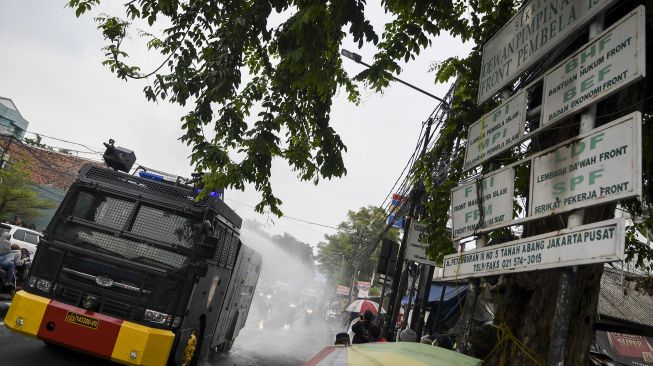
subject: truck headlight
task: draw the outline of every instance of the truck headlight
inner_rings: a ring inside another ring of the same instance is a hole
[[[39,278],[31,275],[28,281],[28,287],[35,288],[41,291],[45,292],[49,292],[50,289],[53,283],[49,280]]]
[[[82,299],[82,307],[88,310],[95,310],[99,304],[99,299],[95,296],[88,294],[86,294]]]
[[[172,315],[159,312],[150,309],[146,309],[144,315],[144,320],[152,323],[159,324],[165,324],[169,323],[172,318]]]

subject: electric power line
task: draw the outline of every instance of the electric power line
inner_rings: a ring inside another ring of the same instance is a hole
[[[284,218],[304,223],[308,224],[322,227],[337,230],[339,230],[339,228],[335,226],[319,223],[307,220],[289,216],[285,215],[281,216],[282,220]],[[231,201],[253,209],[257,208],[253,205],[246,203],[230,198],[225,198],[225,200]]]

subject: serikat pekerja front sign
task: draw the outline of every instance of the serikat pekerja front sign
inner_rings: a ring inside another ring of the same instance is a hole
[[[641,195],[641,158],[642,154],[641,139],[641,112],[634,112],[610,123],[599,127],[574,139],[568,140],[553,148],[534,156],[531,161],[530,197],[529,208],[530,216],[555,214],[571,210],[620,200]]]
[[[581,28],[585,26],[597,15],[616,2],[616,0],[532,0],[521,8],[517,13],[483,48],[482,63],[478,96],[478,104],[483,103],[512,82],[523,72],[532,66],[561,43],[574,36]]]

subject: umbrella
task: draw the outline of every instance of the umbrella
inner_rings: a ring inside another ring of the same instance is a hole
[[[345,311],[352,312],[362,313],[368,310],[377,315],[379,306],[378,303],[368,300],[356,300],[349,305]],[[385,311],[382,307],[381,313],[385,313]]]
[[[347,347],[343,346],[327,346],[303,365],[306,366],[361,366],[365,365],[386,366],[394,366],[398,365],[407,366],[481,366],[482,360],[442,348],[414,342],[391,342],[389,343],[374,343],[360,344]]]

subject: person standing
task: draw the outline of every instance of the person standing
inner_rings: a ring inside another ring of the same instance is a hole
[[[23,226],[23,224],[21,216],[17,216],[19,215],[15,216],[14,216],[12,224],[16,226]]]
[[[4,270],[6,272],[3,284],[5,286],[14,286],[15,278],[15,265],[13,260],[14,256],[11,252],[10,234],[7,232],[0,234],[0,265]]]
[[[352,342],[353,344],[357,344],[366,343],[370,342],[372,336],[370,331],[372,327],[372,323],[374,316],[372,312],[368,310],[363,315],[363,320],[359,321],[352,325],[352,329],[354,336]]]

